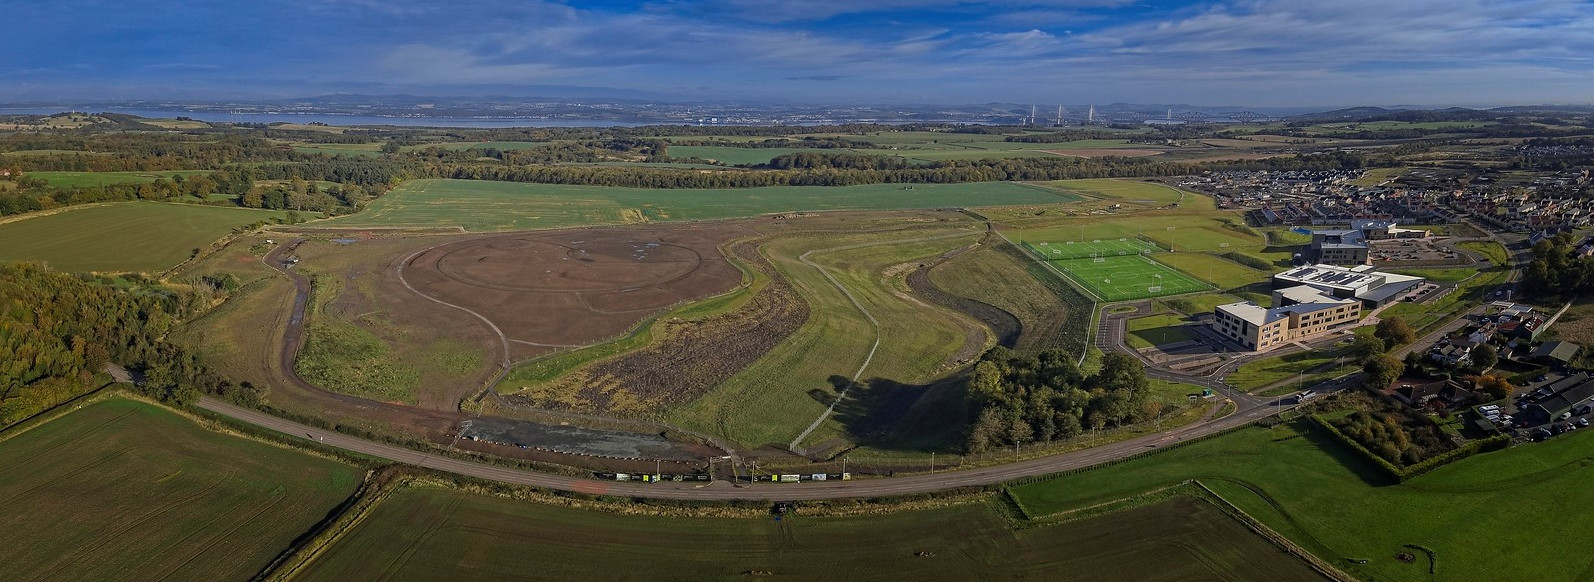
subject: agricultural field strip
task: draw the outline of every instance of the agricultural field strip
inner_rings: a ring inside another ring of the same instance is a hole
[[[798,257],[799,261],[818,270],[829,282],[844,294],[857,310],[863,314],[870,322],[875,334],[873,344],[868,354],[851,379],[854,383],[863,374],[872,360],[880,344],[879,321],[854,297],[852,293],[820,265],[809,260],[808,256],[816,252],[824,253],[895,244],[905,244],[971,236],[974,233],[957,233],[908,240],[867,243],[807,251]],[[838,404],[845,399],[851,388],[850,383],[826,409],[821,415],[790,443],[789,448],[794,449],[831,415]]]

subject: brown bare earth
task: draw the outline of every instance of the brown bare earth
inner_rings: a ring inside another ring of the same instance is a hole
[[[762,356],[808,320],[808,306],[757,250],[763,240],[747,240],[731,245],[731,251],[745,264],[771,278],[747,303],[735,311],[695,321],[666,320],[655,323],[655,335],[664,338],[647,347],[582,369],[541,388],[540,393],[574,393],[574,397],[563,400],[581,402],[595,411],[635,414],[692,401]],[[536,406],[558,406],[555,402],[518,396],[512,399]]]
[[[455,306],[481,314],[498,328],[510,345],[510,360],[519,360],[564,347],[582,346],[622,334],[646,316],[672,305],[728,291],[741,282],[741,273],[721,256],[717,246],[749,231],[726,224],[569,230],[480,237],[441,243],[397,259],[392,266],[403,266],[401,283],[436,301],[433,307]],[[453,316],[469,318],[468,314],[453,309]]]

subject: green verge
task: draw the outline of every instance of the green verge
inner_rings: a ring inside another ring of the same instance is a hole
[[[1594,477],[1594,436],[1579,432],[1541,444],[1521,445],[1500,452],[1484,452],[1399,483],[1324,432],[1299,421],[1270,428],[1255,426],[1158,454],[1076,474],[1014,486],[1009,491],[1028,510],[1042,516],[1098,504],[1196,478],[1251,515],[1325,560],[1363,579],[1398,581],[1455,580],[1575,580],[1594,569],[1594,555],[1564,551],[1564,546],[1543,540],[1578,540],[1594,535],[1594,520],[1581,519],[1582,509],[1594,503],[1594,489],[1580,485]],[[1431,576],[1425,563],[1407,564],[1394,558],[1411,544],[1430,549],[1447,565]],[[1531,527],[1499,527],[1525,515],[1556,515],[1561,518],[1540,520]]]

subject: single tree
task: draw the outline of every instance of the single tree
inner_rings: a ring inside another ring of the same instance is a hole
[[[1368,388],[1374,390],[1382,390],[1397,380],[1404,371],[1404,365],[1402,361],[1386,354],[1381,354],[1368,360],[1364,367],[1365,376],[1364,385]]]
[[[1393,347],[1408,344],[1416,340],[1416,334],[1404,320],[1397,316],[1390,316],[1379,321],[1376,328],[1375,335],[1380,338],[1385,340],[1389,347]]]
[[[1493,367],[1498,361],[1498,354],[1496,349],[1491,345],[1484,343],[1473,348],[1470,353],[1472,362],[1481,370],[1487,370]]]

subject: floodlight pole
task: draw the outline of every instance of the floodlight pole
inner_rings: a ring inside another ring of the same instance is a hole
[[[934,475],[935,469],[935,453],[933,452],[931,453],[930,468],[930,473]]]

